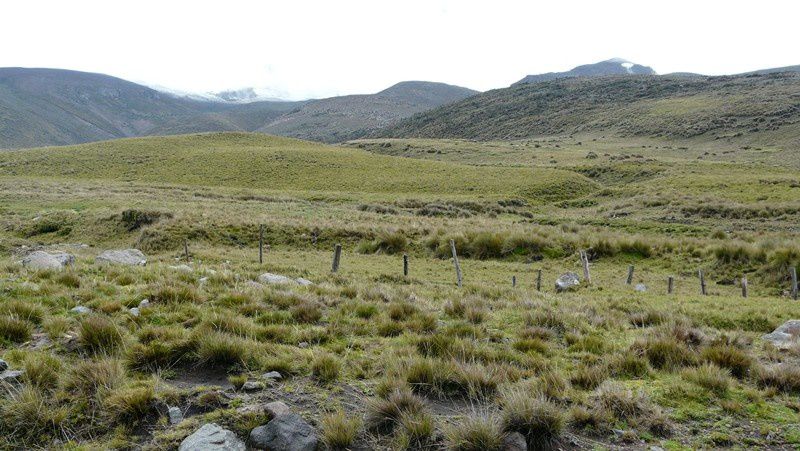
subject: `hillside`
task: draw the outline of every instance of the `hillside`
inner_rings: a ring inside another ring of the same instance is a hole
[[[257,130],[261,132],[325,142],[339,142],[357,138],[373,131],[395,123],[399,120],[429,109],[454,102],[476,94],[476,92],[465,88],[439,83],[414,81],[399,83],[379,93],[368,95],[355,95],[336,97],[308,102],[296,111],[282,116]]]
[[[619,75],[656,75],[656,72],[650,67],[633,63],[623,59],[614,58],[612,59],[592,64],[581,65],[565,72],[555,72],[533,75],[529,75],[514,84],[515,85],[542,82],[565,78],[586,77],[597,77]]]
[[[744,144],[798,144],[800,136],[800,74],[785,73],[781,74],[719,77],[694,77],[640,76],[564,79],[532,84],[524,84],[491,91],[417,115],[374,135],[382,137],[404,137],[494,139],[513,139],[539,136],[577,134],[598,134],[628,137],[632,136],[681,139],[731,139]]]

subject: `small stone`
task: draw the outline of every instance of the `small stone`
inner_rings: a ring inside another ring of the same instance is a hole
[[[287,284],[293,281],[291,279],[282,275],[270,273],[265,273],[258,276],[258,281],[263,284]]]
[[[5,361],[1,359],[0,360],[0,372],[2,372],[8,369],[8,363]]]
[[[24,372],[21,370],[6,370],[0,373],[0,381],[8,383],[19,383]]]
[[[252,404],[237,408],[237,413],[244,415],[260,415],[265,413],[263,404]]]
[[[134,307],[130,309],[129,312],[133,317],[139,317],[140,315],[140,309],[136,307]]]
[[[564,292],[572,289],[580,285],[580,280],[577,274],[571,272],[563,274],[556,280],[555,284],[555,288],[557,292]]]
[[[254,428],[249,435],[250,443],[254,448],[263,449],[289,451],[314,451],[319,443],[314,428],[306,422],[303,418],[296,414],[287,414],[275,418],[265,425]]]
[[[640,292],[646,292],[647,290],[647,288],[645,284],[640,283],[635,286],[635,291]]]
[[[168,415],[169,421],[171,425],[176,425],[180,423],[183,419],[183,415],[182,411],[177,407],[173,406],[168,408]]]
[[[301,277],[302,278],[299,278],[295,279],[295,282],[302,286],[310,286],[314,283],[309,280]]]
[[[214,423],[206,423],[194,433],[184,439],[179,447],[179,451],[246,451],[246,444],[236,436],[232,431],[225,429]]]
[[[291,412],[290,408],[284,403],[280,401],[272,401],[274,402],[267,403],[264,407],[264,411],[272,418],[274,418],[283,415],[290,414]]]
[[[275,371],[270,371],[270,372],[263,374],[262,377],[266,379],[273,380],[278,380],[282,379],[282,375],[279,372]]]
[[[90,308],[83,306],[77,306],[73,308],[70,311],[77,314],[86,314],[91,313],[92,310]]]
[[[208,282],[207,281],[210,279],[207,277],[203,277],[199,279],[199,283],[203,284]]]
[[[309,345],[309,343],[305,342],[300,342],[299,344],[298,342],[298,347],[304,349],[308,347]]]
[[[508,434],[504,440],[503,449],[505,451],[527,451],[527,444],[525,438],[521,433],[517,432],[513,432]]]
[[[103,252],[95,258],[95,262],[99,264],[117,264],[135,266],[145,266],[147,261],[145,255],[140,251],[136,249],[127,249],[125,250],[108,250]]]
[[[264,389],[264,385],[262,382],[254,381],[246,381],[242,386],[241,390],[245,392],[250,392],[259,391]]]
[[[141,300],[138,307],[140,308],[138,309],[143,309],[148,307],[150,306],[150,302],[148,299],[145,299]]]

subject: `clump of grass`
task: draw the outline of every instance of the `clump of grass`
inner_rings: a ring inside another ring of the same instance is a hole
[[[653,310],[649,310],[641,312],[634,312],[629,315],[630,324],[636,327],[647,327],[662,324],[668,319],[668,315],[662,312]]]
[[[408,240],[402,231],[387,231],[385,230],[378,233],[378,235],[374,240],[361,242],[357,248],[357,252],[365,254],[374,253],[395,254],[405,251],[408,245]]]
[[[539,327],[549,329],[555,333],[563,333],[566,329],[566,324],[562,314],[549,310],[541,309],[543,310],[537,310],[529,313],[525,319],[526,325],[529,327]]]
[[[730,377],[729,372],[712,364],[705,364],[694,368],[687,368],[683,370],[681,374],[683,378],[692,382],[718,395],[724,395],[728,391],[730,384]]]
[[[744,351],[734,346],[730,345],[719,344],[706,347],[702,352],[702,358],[707,361],[715,364],[720,367],[728,369],[735,378],[742,379],[747,375],[755,360]]]
[[[402,445],[404,449],[424,449],[431,441],[434,434],[435,424],[433,417],[429,412],[425,411],[410,413],[403,413],[400,418],[400,427],[398,440]]]
[[[315,323],[321,319],[322,313],[319,307],[316,303],[304,302],[292,307],[291,312],[292,318],[299,323]]]
[[[137,424],[148,415],[155,413],[155,395],[152,386],[145,386],[143,387],[126,387],[118,388],[112,391],[104,398],[103,403],[105,411],[110,421],[116,423],[133,424]]]
[[[387,314],[391,320],[396,321],[402,321],[410,319],[414,315],[419,312],[419,308],[409,302],[403,301],[401,302],[394,302],[388,306],[387,310]]]
[[[756,374],[756,379],[759,385],[763,387],[771,387],[785,393],[791,393],[800,394],[800,366],[795,364],[783,363],[783,364],[759,368]]]
[[[533,352],[538,354],[547,355],[549,352],[549,347],[548,343],[538,338],[523,339],[516,340],[513,345],[514,349],[520,352],[527,353]]]
[[[31,386],[25,386],[19,391],[11,391],[0,408],[0,423],[5,431],[14,431],[13,438],[22,449],[29,448],[39,448],[42,442],[55,435],[61,428],[68,417],[68,413],[65,408],[48,405],[44,393]]]
[[[503,449],[505,435],[503,431],[501,420],[496,416],[489,414],[472,414],[460,419],[456,422],[451,424],[445,429],[446,442],[447,449],[454,451],[499,451]]]
[[[55,277],[55,281],[60,284],[66,287],[71,288],[79,288],[81,284],[81,277],[73,272],[63,272]]]
[[[585,390],[592,390],[596,388],[608,378],[609,372],[605,366],[599,365],[587,366],[589,365],[580,365],[570,377],[570,381],[572,385]]]
[[[415,391],[438,396],[463,396],[472,399],[482,399],[494,394],[499,383],[497,374],[484,366],[457,362],[448,362],[437,359],[421,358],[411,362],[406,372],[406,380]]]
[[[98,315],[94,315],[88,317],[81,322],[78,329],[78,337],[82,346],[87,350],[95,354],[112,354],[122,346],[124,342],[124,338],[121,329],[107,317]]]
[[[196,352],[199,362],[204,365],[212,367],[227,367],[244,364],[249,356],[248,347],[248,343],[244,340],[240,338],[226,333],[215,332],[201,334],[196,340],[197,346]]]
[[[428,410],[425,402],[408,390],[400,389],[392,390],[385,398],[378,398],[372,399],[367,403],[366,426],[371,431],[385,434],[391,432],[399,422],[403,415],[413,415]]]
[[[29,321],[9,316],[0,316],[0,338],[7,340],[13,343],[22,343],[31,339],[33,326]]]
[[[536,326],[531,327],[527,327],[519,333],[520,338],[525,339],[538,339],[543,341],[547,341],[552,340],[555,336],[554,331],[548,328]]]
[[[602,337],[595,335],[587,335],[578,337],[567,335],[566,340],[570,351],[577,352],[586,352],[594,354],[603,354],[606,350],[607,347],[606,342]]]
[[[0,313],[19,319],[24,320],[37,325],[42,323],[45,316],[45,312],[43,308],[38,305],[32,303],[19,300],[4,303],[0,309]]]
[[[501,399],[504,429],[509,432],[519,432],[525,437],[529,447],[536,449],[549,449],[561,435],[565,425],[565,415],[559,407],[543,396],[533,396],[529,393],[519,390],[512,390],[504,393]]]
[[[349,417],[340,409],[335,412],[326,414],[320,420],[322,441],[329,449],[336,450],[342,450],[347,449],[352,445],[356,438],[361,425],[361,420],[357,417]]]
[[[50,316],[43,323],[43,328],[51,340],[55,340],[65,335],[70,329],[72,325],[72,321],[68,318],[60,316]]]
[[[341,363],[335,356],[325,353],[321,353],[314,357],[311,367],[313,376],[319,381],[323,383],[331,383],[338,379],[341,371]]]
[[[120,361],[115,359],[101,359],[97,360],[84,360],[77,362],[63,380],[62,386],[64,390],[77,396],[92,399],[99,395],[103,395],[114,389],[122,386],[126,377],[125,369]]]
[[[634,343],[633,350],[644,355],[652,366],[657,369],[672,370],[697,363],[697,355],[692,351],[683,343],[671,337],[657,338],[659,337],[652,337],[645,340]]]
[[[58,385],[61,366],[61,361],[48,353],[37,353],[28,354],[25,359],[23,364],[24,374],[24,381],[42,391],[49,391],[55,389]]]
[[[613,377],[630,379],[641,378],[648,376],[650,372],[650,366],[647,359],[632,353],[622,353],[611,358],[608,365],[610,372]]]
[[[193,303],[201,303],[204,297],[198,292],[196,288],[190,285],[182,283],[175,283],[173,284],[162,284],[155,287],[150,294],[149,298],[152,302],[168,304]]]
[[[228,380],[233,386],[235,390],[239,391],[248,380],[248,376],[245,374],[240,374],[238,375],[232,375],[228,376]]]
[[[624,421],[630,424],[642,425],[647,427],[651,433],[661,436],[669,435],[671,431],[671,423],[643,392],[634,392],[615,382],[606,382],[598,388],[593,397],[594,408],[617,421]]]
[[[369,319],[378,314],[378,308],[376,304],[370,303],[359,303],[354,310],[355,315],[359,318],[364,319]]]

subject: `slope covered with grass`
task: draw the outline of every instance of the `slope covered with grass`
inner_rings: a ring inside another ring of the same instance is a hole
[[[571,172],[553,169],[511,168],[480,168],[449,163],[416,160],[377,155],[359,150],[344,149],[291,139],[244,133],[211,134],[129,139],[57,148],[34,149],[0,154],[0,175],[89,179],[249,188],[276,191],[336,192],[405,195],[469,196],[475,198],[524,198],[533,201],[554,201],[588,193],[595,188],[595,184],[585,177]]]

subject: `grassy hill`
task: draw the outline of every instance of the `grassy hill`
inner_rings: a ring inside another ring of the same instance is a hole
[[[594,77],[630,75],[656,75],[656,72],[650,67],[637,64],[618,58],[611,59],[592,64],[580,65],[568,71],[562,72],[552,72],[527,76],[513,85],[515,85],[548,81],[565,78],[586,77]]]
[[[582,134],[673,139],[726,140],[744,145],[779,144],[797,145],[800,141],[800,73],[727,77],[693,77],[639,76],[567,79],[531,84],[525,84],[491,91],[414,116],[375,134],[385,137],[463,138],[486,140],[491,139],[512,139],[541,136]]]

